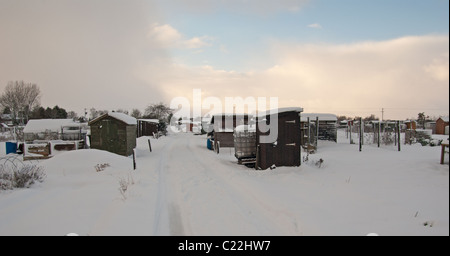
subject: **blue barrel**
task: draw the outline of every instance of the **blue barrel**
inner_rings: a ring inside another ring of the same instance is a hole
[[[214,149],[212,148],[212,144],[211,139],[208,138],[207,141],[207,148],[210,150]]]
[[[17,143],[15,142],[6,142],[6,154],[14,153],[15,155],[17,152]]]

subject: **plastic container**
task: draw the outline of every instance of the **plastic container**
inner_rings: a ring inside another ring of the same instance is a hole
[[[207,140],[207,147],[209,150],[213,150],[212,143],[211,139],[209,137]]]
[[[10,154],[11,153],[16,154],[17,152],[17,143],[15,142],[7,142],[5,143],[6,145],[6,154]]]

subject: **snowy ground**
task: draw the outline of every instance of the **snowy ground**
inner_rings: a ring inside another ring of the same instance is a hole
[[[402,152],[397,152],[395,146],[378,148],[373,145],[365,145],[362,152],[358,152],[358,145],[351,145],[341,139],[338,143],[320,142],[318,153],[309,156],[309,160],[296,168],[279,167],[273,170],[257,171],[238,165],[231,149],[223,149],[219,155],[207,150],[205,137],[191,134],[177,134],[155,140],[151,139],[153,152],[149,152],[147,137],[139,138],[137,148],[137,169],[133,170],[132,159],[97,150],[83,150],[61,153],[50,159],[38,163],[46,168],[47,180],[26,189],[18,189],[11,191],[0,191],[0,235],[64,235],[72,232],[81,235],[358,235],[376,233],[380,235],[449,235],[449,176],[448,153],[445,165],[439,165],[440,147],[423,147],[419,145],[402,145]],[[128,183],[127,190],[123,193],[119,192],[120,181]],[[102,171],[96,172],[95,165],[109,163]],[[319,159],[325,160],[320,168],[315,164]]]

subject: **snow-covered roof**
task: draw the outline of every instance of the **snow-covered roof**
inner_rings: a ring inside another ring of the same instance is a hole
[[[301,121],[302,121],[306,122],[308,117],[309,117],[310,121],[312,121],[316,120],[317,116],[319,119],[319,121],[337,121],[337,116],[333,114],[327,113],[302,113],[301,116]]]
[[[109,112],[108,115],[121,121],[122,121],[127,124],[132,125],[136,125],[137,123],[137,122],[136,118],[133,117],[123,113],[115,112]]]
[[[112,117],[129,125],[137,125],[137,119],[133,117],[123,113],[115,112],[108,112],[108,113],[101,116],[89,122],[89,124],[90,124],[104,118],[104,117],[108,116]]]
[[[264,117],[268,115],[273,115],[288,112],[299,112],[297,113],[303,112],[303,108],[297,107],[290,107],[286,108],[282,108],[274,109],[266,111],[259,112],[257,116],[258,117]]]
[[[44,132],[49,130],[53,132],[60,132],[62,127],[73,126],[80,126],[80,124],[75,122],[71,119],[39,119],[35,120],[29,120],[23,131],[25,132],[23,133],[35,133]]]
[[[235,117],[238,118],[243,118],[248,117],[250,120],[252,117],[252,115],[251,114],[235,113],[218,113],[220,114],[215,114],[211,117],[210,124],[213,124],[215,118],[221,118],[225,117],[226,119],[229,118]]]
[[[250,114],[240,113],[218,113],[216,114],[212,115],[214,116],[247,116]]]
[[[440,119],[441,119],[445,122],[449,122],[449,116],[443,116],[445,117],[440,117]]]
[[[157,119],[137,119],[140,121],[152,123],[156,123],[159,124],[159,120]]]

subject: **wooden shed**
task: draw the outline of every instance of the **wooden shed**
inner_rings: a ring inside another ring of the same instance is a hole
[[[251,116],[247,114],[215,114],[211,119],[211,124],[213,128],[214,148],[221,147],[234,147],[234,130],[237,126],[242,125],[248,125],[251,118]]]
[[[285,108],[259,114],[257,123],[256,134],[257,154],[256,167],[264,170],[273,166],[301,166],[301,148],[300,113],[304,110],[301,108]],[[271,126],[278,128],[276,141],[263,141],[261,136],[268,136],[272,131],[262,132],[261,126],[265,124],[269,124],[274,121],[275,114],[277,117],[277,122],[276,126]]]
[[[417,125],[416,121],[411,120],[407,120],[403,123],[406,125],[406,129],[411,130],[416,130]]]
[[[135,118],[122,113],[114,112],[109,112],[89,122],[89,125],[91,129],[90,142],[91,148],[103,150],[125,156],[129,156],[133,154],[133,150],[136,146],[137,128],[137,121]]]
[[[446,117],[440,117],[436,122],[436,134],[446,135],[450,134],[448,132],[449,121],[449,117],[448,116]]]
[[[153,136],[153,135],[158,133],[159,120],[157,119],[138,119],[137,122],[137,137],[148,136]]]

